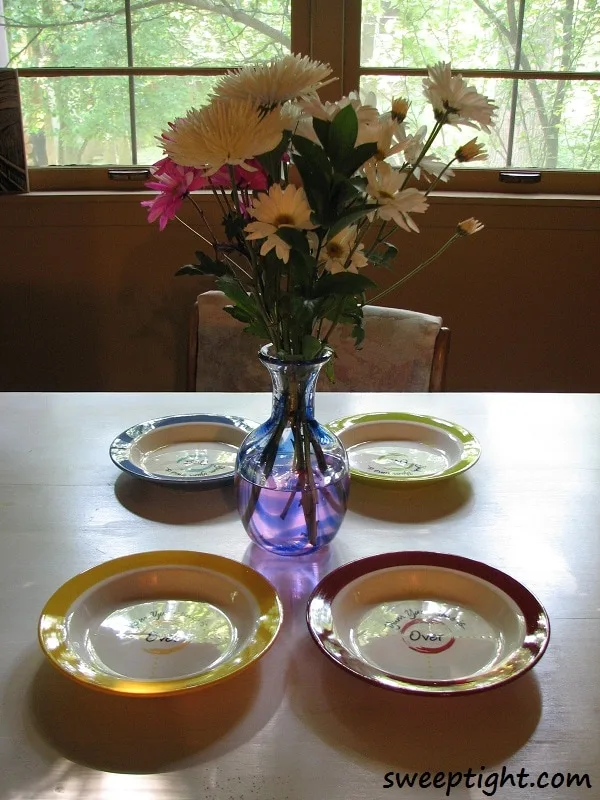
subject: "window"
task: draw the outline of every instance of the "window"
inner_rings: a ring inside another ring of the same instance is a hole
[[[360,43],[350,55],[357,58],[352,68],[363,92],[373,91],[383,106],[394,96],[410,97],[414,124],[423,119],[425,102],[420,89],[424,66],[441,60],[452,63],[453,71],[459,71],[482,93],[494,99],[498,107],[496,127],[490,135],[478,133],[478,140],[486,143],[490,155],[486,165],[508,181],[537,179],[537,175],[517,175],[521,172],[560,171],[591,173],[600,171],[600,9],[594,0],[452,0],[452,4],[432,0],[363,0],[360,24]],[[459,130],[448,126],[444,131],[448,153],[464,141],[468,129]],[[600,187],[600,174],[590,175],[597,192]]]
[[[148,165],[161,156],[155,138],[171,119],[204,102],[216,77],[230,68],[294,51],[331,63],[341,81],[329,88],[329,100],[357,88],[375,93],[381,110],[393,96],[409,96],[414,123],[425,121],[428,111],[420,88],[425,65],[441,60],[448,61],[482,92],[493,98],[499,107],[497,129],[489,136],[477,134],[487,144],[490,155],[486,170],[475,170],[494,190],[503,171],[514,181],[516,171],[550,171],[573,187],[600,185],[600,10],[593,0],[452,0],[286,0],[30,0],[0,0],[5,25],[0,26],[0,64],[18,69],[29,165],[35,181],[51,165],[80,167],[59,171],[66,186],[74,188],[84,165],[106,176],[106,166]],[[447,129],[442,148],[450,152],[470,137],[467,129]],[[135,170],[112,177],[142,177]]]

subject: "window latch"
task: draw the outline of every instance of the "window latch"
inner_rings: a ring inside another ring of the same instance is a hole
[[[541,182],[541,173],[536,171],[509,171],[504,172],[499,172],[499,182],[517,184],[532,184]]]
[[[119,181],[144,181],[150,179],[150,170],[146,168],[139,168],[137,169],[108,169],[108,176],[110,180]]]

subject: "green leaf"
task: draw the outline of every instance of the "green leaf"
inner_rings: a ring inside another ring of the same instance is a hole
[[[338,213],[344,213],[346,206],[360,194],[359,190],[355,187],[353,183],[340,173],[334,174],[331,193],[331,206],[340,212]]]
[[[334,223],[330,225],[329,230],[328,238],[331,238],[348,226],[354,222],[363,218],[369,213],[377,209],[379,207],[375,204],[362,204],[364,205],[352,207],[352,210],[346,213],[341,217],[337,219]]]
[[[281,180],[281,164],[283,155],[289,147],[291,133],[285,130],[283,136],[278,146],[269,152],[256,156],[256,158],[268,175],[272,182],[276,183]]]
[[[271,341],[271,335],[266,327],[260,318],[255,319],[251,324],[244,328],[244,331],[252,335],[259,337],[264,340]]]
[[[331,124],[328,140],[327,154],[337,169],[350,155],[354,151],[358,130],[358,121],[356,112],[351,105],[347,105],[336,114]]]
[[[365,337],[365,332],[363,328],[362,324],[356,324],[352,329],[351,334],[355,341],[355,348],[359,348],[363,341]]]
[[[351,177],[364,163],[374,156],[378,149],[377,144],[373,142],[369,142],[360,145],[345,157],[339,164],[337,169],[347,177]]]
[[[303,159],[307,159],[313,166],[315,170],[319,170],[329,177],[333,172],[333,166],[325,151],[319,145],[308,139],[299,135],[294,135],[292,138],[292,144],[295,150]],[[296,163],[296,157],[293,162]]]
[[[191,275],[195,276],[199,276],[207,274],[197,265],[188,264],[181,267],[175,272],[175,276]]]
[[[333,384],[335,384],[334,363],[335,357],[331,357],[325,366],[325,373],[329,381]]]
[[[309,360],[314,358],[322,351],[322,345],[319,339],[311,335],[305,335],[302,339],[302,354],[304,358]]]
[[[398,254],[398,248],[388,242],[382,242],[379,246],[381,248],[385,248],[383,252],[377,252],[369,253],[368,259],[371,264],[374,264],[379,267],[384,267],[387,269],[392,269],[394,265],[391,262],[395,259]]]
[[[376,285],[372,280],[361,274],[349,272],[341,272],[336,274],[326,273],[320,278],[315,287],[315,297],[330,295],[355,295],[363,293],[366,289],[374,287]]]
[[[333,168],[323,149],[313,142],[301,136],[292,136],[292,143],[296,151],[294,158],[294,163],[299,172],[303,182],[303,187],[310,206],[318,222],[322,219],[329,204],[329,195]]]
[[[240,214],[229,212],[223,217],[223,225],[228,240],[232,241],[243,238],[243,229],[247,221]]]
[[[225,295],[244,311],[254,319],[257,315],[257,311],[255,301],[243,288],[233,276],[229,275],[225,275],[216,281],[217,288],[221,290]]]
[[[199,263],[185,265],[175,272],[175,276],[188,275],[210,275],[221,276],[226,274],[230,271],[228,266],[210,257],[201,251],[197,251],[195,255]]]
[[[304,298],[293,294],[289,295],[283,295],[288,301],[287,305],[290,318],[290,328],[294,329],[298,331],[311,330],[315,316],[314,312],[315,308],[314,303],[311,299]]]
[[[322,120],[313,116],[313,128],[325,151],[328,151],[329,134],[331,126],[331,122],[326,120]]]
[[[353,294],[334,298],[332,303],[328,305],[323,315],[326,319],[346,325],[362,325],[363,314],[364,296],[360,295],[360,300],[356,299],[359,295]]]
[[[277,236],[293,248],[304,253],[309,254],[309,247],[305,232],[293,227],[282,227],[277,229]]]
[[[229,305],[224,307],[224,310],[234,318],[237,320],[246,324],[252,323],[253,319],[251,315],[239,307],[237,306],[231,306]]]

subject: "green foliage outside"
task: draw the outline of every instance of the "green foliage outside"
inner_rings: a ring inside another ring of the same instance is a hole
[[[0,0],[4,4],[5,28],[0,27],[0,55],[10,67],[234,67],[290,53],[292,0],[141,0],[131,3],[131,42],[129,48],[123,0],[19,0]],[[450,4],[432,0],[363,0],[362,65],[373,67],[422,67],[440,60],[451,61],[454,69],[512,69],[518,61],[521,70],[596,73],[600,68],[600,12],[596,0],[527,0],[523,25],[523,45],[518,53],[518,0],[455,0]],[[155,138],[172,120],[205,103],[214,79],[209,76],[106,76],[21,78],[21,92],[31,165],[60,164],[148,164],[161,157]],[[489,165],[499,167],[600,170],[600,80],[563,81],[532,79],[515,82],[508,79],[487,78],[474,81],[478,90],[494,99],[499,107],[497,128],[486,141],[490,154]],[[420,78],[363,77],[360,92],[374,91],[380,110],[385,110],[393,96],[406,95],[413,103],[412,118],[422,120],[425,107]],[[459,139],[450,132],[439,151],[446,156],[464,141],[464,130]],[[130,135],[134,119],[136,136]]]

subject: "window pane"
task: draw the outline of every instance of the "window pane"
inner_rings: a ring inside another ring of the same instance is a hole
[[[20,82],[26,139],[28,146],[29,166],[66,165],[132,164],[129,116],[129,93],[127,77],[74,77],[70,78],[21,78]]]
[[[177,66],[212,67],[234,66],[267,59],[291,51],[290,0],[272,0],[258,4],[253,0],[245,0],[219,5],[220,11],[199,10],[185,4],[166,0],[163,4],[149,3],[132,11],[132,60],[128,63],[125,3],[121,0],[92,0],[83,4],[62,0],[0,0],[0,13],[3,4],[7,22],[6,30],[0,25],[0,56],[7,46],[9,67],[68,67]],[[5,30],[6,42],[2,47]]]
[[[136,126],[138,141],[138,163],[142,165],[152,164],[162,157],[163,153],[155,137],[168,128],[168,123],[182,116],[192,107],[198,108],[206,103],[215,78],[191,76],[162,76],[158,77],[139,77],[135,79],[136,117]]]
[[[199,10],[180,4],[165,4],[163,13],[157,17],[155,5],[137,10],[133,14],[134,31],[133,40],[134,65],[139,66],[154,66],[227,67],[262,61],[290,52],[291,40],[290,13],[290,0],[274,0],[258,3],[254,0],[239,0],[235,3],[219,4],[223,8],[227,7],[228,13]]]
[[[597,71],[600,67],[600,6],[588,0],[530,0],[526,5],[524,21],[523,44],[520,68],[526,70],[569,71]]]
[[[36,67],[50,68],[127,66],[127,49],[123,0],[93,0],[85,5],[58,0],[48,3],[37,0],[3,0],[7,24],[8,65],[15,68]],[[0,40],[4,29],[0,26]]]
[[[490,157],[484,162],[473,162],[470,166],[478,168],[487,167],[505,167],[506,161],[509,121],[510,100],[512,84],[510,80],[480,80],[470,81],[478,90],[492,99],[499,107],[496,127],[490,135],[466,126],[459,128],[449,125],[444,128],[436,141],[433,151],[439,158],[446,162],[452,158],[458,147],[475,137],[486,146]],[[408,134],[414,134],[422,126],[426,126],[431,132],[434,122],[433,111],[423,94],[422,78],[404,77],[363,76],[361,80],[361,94],[364,98],[365,93],[373,92],[377,99],[377,106],[380,112],[388,111],[393,97],[405,97],[411,103],[405,125]]]
[[[290,52],[291,32],[290,12],[291,0],[243,0],[219,5],[221,12],[203,11],[169,0],[160,5],[153,2],[133,12],[130,54],[128,59],[124,0],[92,0],[84,5],[57,0],[0,0],[0,12],[3,1],[8,25],[0,28],[0,60],[21,68],[176,67],[224,67],[259,61]],[[205,103],[215,76],[137,76],[130,85],[128,77],[83,77],[21,78],[24,124],[29,143],[29,166],[153,163],[161,154],[154,137],[167,127],[168,122]],[[136,138],[132,143],[131,119],[136,118]]]
[[[509,29],[506,7],[492,0],[475,4],[472,0],[456,0],[441,3],[436,0],[363,0],[362,17],[361,66],[422,68],[441,60],[464,68],[511,69],[514,65],[514,51],[499,31]],[[493,14],[497,20],[497,26],[491,24],[489,14]]]
[[[392,0],[383,4],[380,0],[363,0],[361,66],[421,68],[440,60],[449,61],[458,69],[513,69],[517,61],[519,2],[514,0],[502,4],[496,0],[455,0],[451,3],[440,3],[436,0]],[[600,7],[592,0],[526,0],[523,27],[522,48],[519,64],[523,70],[573,71],[597,71],[600,67]]]
[[[600,170],[600,81],[519,81],[513,138],[512,156],[509,151],[513,81],[506,79],[476,79],[470,82],[482,93],[493,99],[498,107],[495,127],[490,135],[465,127],[446,126],[433,149],[444,160],[448,160],[459,146],[475,136],[488,147],[489,159],[484,162],[473,162],[470,166],[476,168],[554,169],[587,170]],[[379,110],[387,112],[393,97],[403,96],[412,101],[406,123],[408,133],[414,133],[422,125],[433,126],[433,113],[422,92],[422,78],[394,78],[379,76],[362,76],[360,93],[374,92]]]
[[[524,165],[544,169],[600,170],[600,82],[520,81],[516,119],[513,164],[518,167]]]

